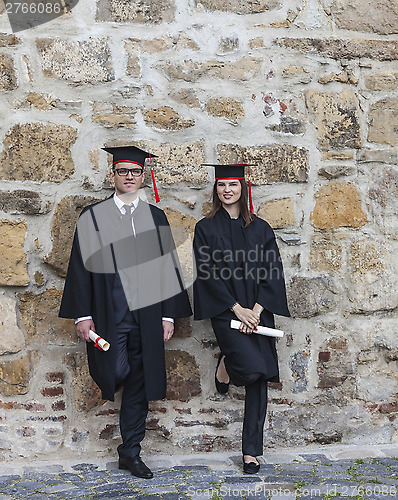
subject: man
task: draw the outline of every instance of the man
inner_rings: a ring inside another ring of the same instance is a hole
[[[116,189],[112,197],[85,208],[79,218],[73,244],[59,316],[76,319],[76,334],[86,341],[90,374],[101,390],[103,399],[114,400],[115,391],[124,384],[120,414],[120,425],[122,444],[118,447],[119,468],[130,470],[133,475],[143,478],[152,478],[153,474],[140,457],[141,443],[145,433],[145,422],[148,410],[148,401],[165,398],[166,384],[164,345],[172,336],[174,331],[174,318],[191,316],[192,312],[182,279],[177,255],[167,219],[163,211],[141,200],[137,195],[145,180],[144,161],[150,154],[133,146],[116,148],[103,148],[114,156],[110,177]],[[109,342],[111,346],[108,352],[100,351],[89,339],[90,329]]]

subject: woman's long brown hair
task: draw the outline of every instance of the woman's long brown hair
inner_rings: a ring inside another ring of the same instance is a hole
[[[246,182],[244,179],[238,179],[241,184],[242,189],[241,192],[241,196],[239,200],[239,207],[240,213],[245,223],[246,228],[254,219],[254,215],[249,212],[248,205],[248,190]],[[207,216],[207,218],[213,218],[220,208],[221,208],[222,204],[217,194],[217,180],[216,180],[213,187],[212,198],[212,206],[211,210]]]

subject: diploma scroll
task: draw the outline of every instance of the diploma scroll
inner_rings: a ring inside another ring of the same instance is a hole
[[[283,337],[284,333],[282,330],[279,330],[259,325],[253,332],[258,334],[267,336],[278,337],[280,338]],[[240,325],[241,325],[241,321],[233,320],[231,320],[230,325],[231,328],[235,329],[239,329]]]
[[[109,350],[110,346],[110,344],[105,340],[101,337],[91,330],[89,332],[89,337],[94,343],[95,341],[95,347],[103,351],[105,351]]]

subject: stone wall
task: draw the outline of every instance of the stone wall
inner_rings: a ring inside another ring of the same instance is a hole
[[[277,325],[287,333],[278,344],[282,382],[271,386],[265,446],[286,446],[316,443],[388,443],[397,441],[398,384],[397,373],[398,349],[397,297],[398,203],[397,135],[398,125],[398,11],[394,1],[384,0],[372,4],[363,0],[253,0],[153,0],[80,0],[73,9],[52,22],[12,34],[4,8],[0,6],[0,180],[0,458],[70,456],[78,454],[114,455],[118,439],[119,393],[115,403],[102,401],[87,372],[84,345],[75,337],[73,321],[56,318],[76,219],[84,205],[110,195],[107,156],[100,147],[134,142],[158,155],[156,170],[162,206],[170,217],[187,277],[191,271],[190,244],[194,225],[206,209],[213,178],[201,162],[250,161],[260,165],[252,171],[255,210],[275,228],[286,271],[292,319],[277,318]],[[176,335],[167,345],[169,386],[166,400],[150,404],[146,450],[172,453],[240,449],[243,391],[233,387],[227,397],[216,395],[213,378],[217,348],[209,322],[178,322]]]

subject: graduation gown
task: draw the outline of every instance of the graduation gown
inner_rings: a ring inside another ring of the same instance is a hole
[[[76,318],[91,315],[98,334],[112,345],[106,353],[94,347],[94,343],[86,342],[90,374],[101,390],[103,399],[114,400],[116,355],[116,325],[113,306],[112,289],[117,271],[120,275],[130,309],[137,309],[141,334],[146,396],[147,401],[164,398],[166,390],[166,377],[162,317],[187,317],[192,314],[169,224],[163,211],[141,200],[134,212],[134,224],[136,236],[121,234],[121,215],[112,197],[86,207],[79,217],[72,248],[59,315],[65,318]],[[130,306],[133,297],[135,306]]]
[[[234,370],[243,376],[261,373],[265,380],[279,381],[278,363],[275,342],[275,338],[253,334],[248,335],[229,327],[230,319],[238,319],[230,309],[237,301],[242,307],[253,308],[256,302],[265,307],[261,315],[260,325],[274,328],[274,314],[290,316],[287,303],[282,263],[273,230],[267,222],[256,216],[246,228],[242,217],[231,219],[227,211],[221,207],[214,217],[203,219],[196,224],[194,239],[194,253],[197,276],[193,286],[195,319],[199,320],[210,318],[221,350]]]

